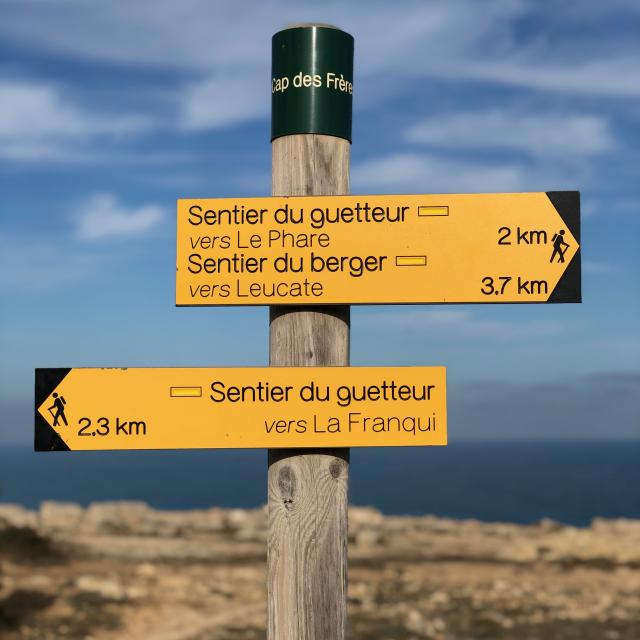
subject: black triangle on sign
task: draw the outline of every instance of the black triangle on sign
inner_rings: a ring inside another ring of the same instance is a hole
[[[581,249],[579,247],[547,301],[553,303],[582,302],[581,289]],[[578,243],[580,243],[580,193],[576,191],[546,191],[548,197],[569,230]]]
[[[70,450],[66,443],[62,440],[58,434],[41,415],[38,410],[42,404],[69,373],[72,368],[41,368],[35,370],[35,426],[34,451],[68,451]]]

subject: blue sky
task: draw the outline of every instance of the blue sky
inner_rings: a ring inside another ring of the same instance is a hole
[[[337,24],[356,37],[352,163],[352,193],[419,193],[581,190],[583,207],[583,305],[355,307],[352,325],[353,365],[447,365],[452,437],[640,437],[640,253],[640,148],[640,5],[632,0],[550,3],[523,0],[434,2],[220,2],[200,0],[88,3],[81,0],[0,0],[0,400],[4,407],[0,441],[30,440],[33,368],[61,366],[169,366],[262,365],[267,363],[267,309],[174,308],[175,200],[181,197],[268,196],[270,187],[270,35],[289,23],[311,20]]]

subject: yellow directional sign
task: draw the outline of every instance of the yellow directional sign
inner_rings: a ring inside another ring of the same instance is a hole
[[[176,305],[351,304],[493,302],[580,302],[580,228],[578,191],[508,194],[285,197],[228,199],[178,200]]]
[[[446,382],[444,367],[235,368],[36,369],[35,448],[40,451],[67,450],[165,449],[204,448],[276,448],[443,445],[447,443]]]

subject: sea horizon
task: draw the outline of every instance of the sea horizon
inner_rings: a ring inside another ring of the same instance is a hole
[[[601,440],[456,441],[445,447],[396,448],[360,448],[351,450],[349,503],[373,507],[388,515],[433,515],[441,517],[529,524],[547,518],[571,525],[588,526],[593,518],[640,518],[640,439]],[[17,443],[0,448],[0,503],[15,503],[34,510],[47,500],[72,502],[85,506],[93,502],[128,500],[142,501],[157,509],[184,510],[218,507],[255,508],[267,502],[267,452],[263,450],[197,450],[34,453],[26,443]]]

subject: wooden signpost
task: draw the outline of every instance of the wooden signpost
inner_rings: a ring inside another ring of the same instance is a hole
[[[299,640],[343,639],[346,628],[347,574],[347,549],[349,450],[345,448],[308,450],[269,450],[267,583],[268,589],[268,640]],[[272,196],[328,196],[348,194],[351,127],[351,92],[336,91],[321,80],[341,75],[347,82],[353,82],[353,37],[335,28],[308,25],[286,29],[274,35],[272,41],[272,81],[303,76],[320,77],[322,87],[296,87],[272,92]],[[270,307],[270,365],[275,366],[349,366],[350,310],[348,304],[330,307]]]
[[[35,448],[41,451],[67,450],[259,447],[268,448],[268,636],[270,640],[344,640],[346,627],[348,446],[444,445],[447,441],[445,370],[441,367],[349,368],[350,304],[489,302],[580,302],[580,195],[576,192],[463,195],[348,195],[353,83],[353,37],[329,25],[296,25],[272,36],[272,198],[196,199],[178,201],[176,305],[274,305],[270,307],[270,368],[216,369],[36,369]]]

